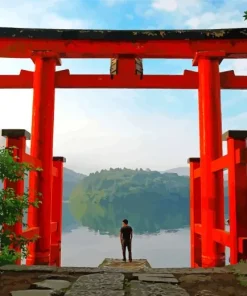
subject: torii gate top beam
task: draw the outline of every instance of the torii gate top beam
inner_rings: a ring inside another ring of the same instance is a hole
[[[196,52],[205,51],[220,51],[224,52],[226,58],[243,58],[247,57],[247,28],[207,30],[157,30],[153,31],[141,30],[124,31],[114,30],[78,30],[44,29],[8,28],[0,27],[0,57],[11,58],[30,58],[35,51],[50,51],[58,53],[60,58],[112,58],[120,56],[119,55],[136,56],[140,58],[162,58],[193,59]]]

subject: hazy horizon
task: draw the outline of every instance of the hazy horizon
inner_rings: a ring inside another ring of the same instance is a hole
[[[138,167],[127,167],[121,166],[123,167],[118,166],[112,167],[113,166],[99,168],[94,170],[93,169],[89,170],[84,169],[84,167],[77,167],[76,165],[75,169],[66,158],[67,162],[65,165],[65,168],[75,171],[75,172],[83,174],[88,175],[97,171],[105,170],[109,170],[111,168],[115,169],[116,168],[121,168],[134,169],[132,170],[139,169],[149,169],[153,171],[157,171],[162,172],[169,170],[171,170],[183,168],[189,168],[188,165],[176,167],[172,167],[161,169],[157,169],[150,167],[146,167],[142,166]],[[5,145],[5,138],[4,138],[0,136],[0,147],[6,146]],[[28,141],[27,144],[28,148],[30,145],[30,141]],[[1,130],[0,128],[0,132],[1,134]]]

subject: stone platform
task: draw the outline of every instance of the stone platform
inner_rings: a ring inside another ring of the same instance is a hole
[[[146,270],[152,267],[146,259],[134,259],[131,263],[127,261],[128,262],[122,262],[124,261],[119,259],[105,258],[103,262],[99,265],[99,267],[107,269],[108,268],[113,268],[126,270],[133,271],[138,270],[136,271],[142,270]]]
[[[0,295],[3,296],[72,296],[196,296],[235,296],[247,296],[247,264],[245,263],[223,268],[210,268],[206,269],[200,268],[195,269],[187,268],[151,268],[147,260],[143,259],[135,260],[131,263],[125,263],[115,259],[106,258],[98,268],[70,267],[63,267],[59,268],[50,266],[17,266],[11,265],[0,267]]]

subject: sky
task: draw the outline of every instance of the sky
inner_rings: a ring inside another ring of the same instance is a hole
[[[199,153],[198,110],[197,91],[185,90],[89,90],[56,90],[56,101],[54,143],[54,155],[64,156],[67,160],[66,166],[78,172],[87,174],[98,170],[119,167],[152,169],[162,171],[175,167],[186,166],[188,157],[197,157]],[[21,0],[0,0],[0,26],[5,27],[79,29],[196,29],[247,27],[247,23],[243,19],[243,13],[247,8],[247,0],[144,0]],[[31,132],[32,90],[0,90],[1,101],[0,116],[0,129],[9,128],[23,128]],[[247,129],[247,109],[246,105],[247,91],[228,91],[221,92],[223,123],[223,131],[230,129]],[[62,60],[62,65],[56,70],[70,69],[71,74],[109,74],[110,60],[93,59],[73,60]],[[185,69],[197,71],[190,60],[164,60],[144,60],[144,74],[182,74]],[[34,70],[34,66],[31,60],[0,59],[0,74],[18,74],[21,69]],[[247,60],[222,61],[220,66],[221,71],[234,70],[236,74],[247,74]]]

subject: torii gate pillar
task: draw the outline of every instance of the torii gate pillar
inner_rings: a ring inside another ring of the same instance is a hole
[[[34,198],[35,193],[41,193],[41,203],[38,211],[29,212],[29,227],[39,226],[40,231],[39,234],[40,237],[36,244],[36,249],[34,253],[34,245],[30,245],[30,255],[27,260],[27,264],[42,265],[48,265],[50,261],[51,247],[51,227],[52,193],[53,169],[53,144],[54,122],[55,96],[55,75],[56,65],[60,65],[57,54],[47,51],[34,53],[32,57],[35,64],[35,70],[33,80],[33,87],[34,91],[33,96],[32,126],[31,139],[31,156],[40,159],[42,164],[42,170],[39,174],[38,179],[35,172],[30,174],[30,187],[33,191],[29,194]]]
[[[202,235],[202,267],[207,267],[224,266],[225,262],[225,247],[213,241],[213,231],[215,228],[220,229],[224,229],[224,198],[223,175],[223,171],[213,173],[211,166],[212,161],[222,156],[222,119],[221,110],[220,81],[219,64],[225,54],[221,52],[215,53],[206,52],[204,53],[197,53],[196,57],[194,61],[194,65],[198,65],[199,77],[199,123],[200,145],[201,184],[201,213]]]

